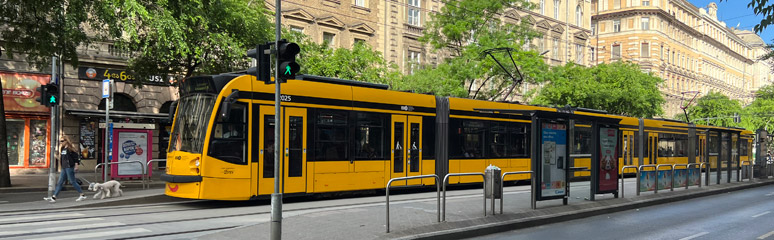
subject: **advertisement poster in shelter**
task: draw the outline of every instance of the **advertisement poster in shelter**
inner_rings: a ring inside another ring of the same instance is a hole
[[[671,189],[672,171],[670,170],[659,170],[658,173],[658,190]]]
[[[541,178],[541,197],[564,196],[566,193],[566,185],[565,158],[567,146],[566,143],[567,135],[566,124],[562,123],[543,123],[541,126],[541,163],[542,167]]]
[[[133,162],[138,161],[141,163],[132,163],[118,164],[117,171],[113,170],[113,173],[120,178],[131,177],[142,177],[142,169],[150,159],[150,155],[152,151],[151,146],[151,135],[150,131],[146,130],[115,129],[115,135],[117,135],[117,139],[113,142],[114,146],[113,151],[113,162]]]
[[[656,171],[642,171],[640,175],[640,187],[639,185],[640,192],[653,191],[655,190]]]
[[[686,187],[688,175],[688,170],[686,169],[675,169],[673,175],[674,173],[674,187]]]
[[[618,140],[618,129],[612,128],[601,127],[599,133],[600,152],[599,159],[599,181],[598,192],[605,192],[614,191],[618,189],[617,179],[618,181],[618,157],[617,148]]]
[[[690,186],[694,186],[694,185],[698,186],[700,184],[700,180],[701,172],[699,168],[693,168],[689,170],[688,175],[689,173],[688,179],[689,177],[688,185]]]

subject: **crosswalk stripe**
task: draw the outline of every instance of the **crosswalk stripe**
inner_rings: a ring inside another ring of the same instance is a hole
[[[5,228],[12,228],[31,226],[49,225],[52,224],[65,224],[83,222],[94,221],[98,221],[105,220],[102,218],[84,218],[80,219],[60,220],[55,220],[43,222],[22,223],[14,224],[13,223],[0,225],[0,229]]]
[[[54,219],[65,217],[75,217],[82,216],[85,214],[77,213],[70,213],[66,214],[62,214],[46,215],[31,216],[11,218],[5,217],[2,218],[3,223],[0,223],[1,224],[3,224],[12,223],[16,221],[29,220],[43,219],[47,218]]]
[[[768,233],[758,237],[757,239],[761,239],[759,240],[765,239],[773,235],[774,235],[774,231],[772,231]]]
[[[0,236],[17,235],[35,233],[41,233],[61,231],[67,230],[90,229],[104,227],[126,225],[118,222],[107,222],[105,223],[99,223],[83,225],[66,226],[46,228],[40,228],[31,230],[19,231],[10,231],[0,232]]]
[[[59,236],[48,237],[44,238],[38,238],[34,240],[64,240],[75,239],[98,238],[103,238],[108,236],[119,235],[131,234],[136,233],[150,232],[152,231],[142,228],[130,228],[132,229],[116,230],[110,231],[94,232],[79,234]]]

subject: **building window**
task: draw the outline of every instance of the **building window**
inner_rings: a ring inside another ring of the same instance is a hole
[[[365,39],[355,38],[353,44],[354,45],[358,44],[358,43],[362,44],[366,44],[366,40]]]
[[[613,45],[612,46],[612,53],[611,58],[614,59],[620,59],[621,57],[621,49],[620,44],[615,44]]]
[[[649,19],[648,17],[644,17],[642,18],[641,19],[641,24],[642,30],[649,30]]]
[[[354,0],[354,4],[357,6],[362,7],[366,7],[366,0]]]
[[[538,40],[537,38],[538,44],[538,48],[539,52],[541,52],[542,53],[545,49],[545,39],[541,38],[539,38]]]
[[[421,63],[421,53],[419,52],[412,51],[408,51],[408,59],[409,69],[409,73],[412,74],[414,73],[414,69]]]
[[[642,2],[642,6],[650,6],[650,1],[648,0],[643,0]]]
[[[582,14],[583,16],[581,7],[580,5],[576,7],[576,25],[582,27],[583,25],[582,20],[583,20],[582,16]]]
[[[557,19],[558,19],[559,14],[559,10],[560,0],[554,0],[554,18]]]
[[[660,48],[660,52],[659,55],[661,60],[665,59],[664,58],[664,54],[663,56],[664,52],[664,47],[663,44]]]
[[[540,0],[540,13],[541,15],[545,15],[545,0]]]
[[[621,0],[614,0],[614,9],[619,9],[621,5]]]
[[[334,45],[335,43],[335,37],[336,35],[332,33],[324,32],[323,35],[323,43],[329,45]]]
[[[290,30],[295,32],[302,33],[304,32],[304,28],[296,26],[291,25],[290,28]]]
[[[577,44],[576,47],[576,62],[579,64],[583,64],[583,46],[579,44]]]
[[[596,31],[597,25],[596,23],[592,23],[591,26],[591,33],[592,37],[594,35],[596,35]]]
[[[554,38],[553,41],[552,49],[552,53],[553,59],[559,59],[559,40],[558,38]]]
[[[420,1],[421,0],[408,0],[408,24],[415,26],[421,26],[420,11],[421,6]]]
[[[614,20],[613,23],[613,31],[616,32],[620,32],[621,28],[621,24],[620,20]]]
[[[650,54],[649,43],[642,43],[641,46],[641,56],[644,57],[650,57]]]
[[[591,62],[592,64],[596,64],[597,61],[596,56],[595,48],[591,47],[590,50]]]

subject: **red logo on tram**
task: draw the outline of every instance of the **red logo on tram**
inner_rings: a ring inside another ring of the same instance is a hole
[[[180,186],[176,185],[175,186],[174,188],[169,185],[168,186],[169,190],[172,192],[177,192],[177,191],[179,187]]]

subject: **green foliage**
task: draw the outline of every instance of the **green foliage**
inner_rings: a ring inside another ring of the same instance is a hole
[[[757,15],[762,15],[762,18],[759,24],[754,27],[754,31],[757,33],[761,33],[765,28],[773,24],[774,24],[774,5],[769,4],[768,0],[750,0],[747,6],[753,9],[753,13]]]
[[[144,76],[157,75],[182,75],[186,77],[201,74],[211,74],[246,69],[250,59],[244,56],[247,50],[271,39],[273,27],[261,2],[245,0],[214,0],[159,1],[125,0],[105,0],[100,12],[100,22],[105,28],[110,29],[106,37],[118,39],[121,46],[136,54],[130,61],[129,67],[143,80]]]
[[[387,84],[394,88],[401,76],[394,64],[390,64],[382,57],[381,53],[372,49],[369,45],[359,42],[353,45],[352,49],[342,48],[333,48],[325,43],[319,44],[309,41],[304,41],[301,45],[301,52],[297,61],[301,66],[301,73],[308,74],[354,80],[368,82]]]
[[[532,104],[561,106],[568,105],[575,107],[579,107],[606,110],[610,113],[638,117],[651,117],[663,114],[662,105],[665,101],[658,88],[662,80],[648,73],[643,73],[637,64],[621,62],[615,62],[608,64],[602,64],[589,68],[572,63],[552,68],[552,80],[544,85],[537,93],[531,101]]]
[[[59,56],[63,62],[76,66],[78,62],[77,48],[82,45],[90,44],[91,40],[84,31],[85,24],[91,20],[90,15],[99,4],[95,1],[81,0],[4,0],[0,6],[0,18],[4,19],[3,26],[0,30],[0,35],[3,39],[4,54],[13,57],[17,54],[26,54],[26,60],[40,69],[44,69],[51,66],[51,56]]]
[[[774,85],[768,85],[759,89],[756,93],[756,97],[751,104],[744,108],[744,113],[742,116],[742,126],[750,130],[764,129],[771,132],[774,127]]]
[[[691,122],[698,124],[705,124],[717,126],[732,127],[738,127],[742,125],[734,122],[733,115],[742,113],[742,108],[740,102],[736,100],[732,100],[727,96],[726,96],[721,93],[713,91],[697,100],[696,105],[689,107],[688,112]]]
[[[439,12],[430,13],[430,17],[420,41],[430,44],[433,48],[443,54],[452,53],[453,57],[445,59],[436,67],[425,67],[425,69],[415,69],[414,74],[406,76],[403,87],[446,96],[468,97],[491,100],[507,99],[515,85],[511,75],[518,81],[538,82],[543,80],[542,73],[549,69],[537,54],[521,48],[539,34],[533,30],[526,22],[510,23],[503,21],[503,15],[506,10],[519,8],[524,9],[532,8],[533,4],[524,0],[445,0],[444,5]],[[483,51],[497,48],[510,48],[513,59],[523,73],[525,80],[520,78],[510,56],[504,52],[495,53],[494,57],[498,59],[505,70]]]

